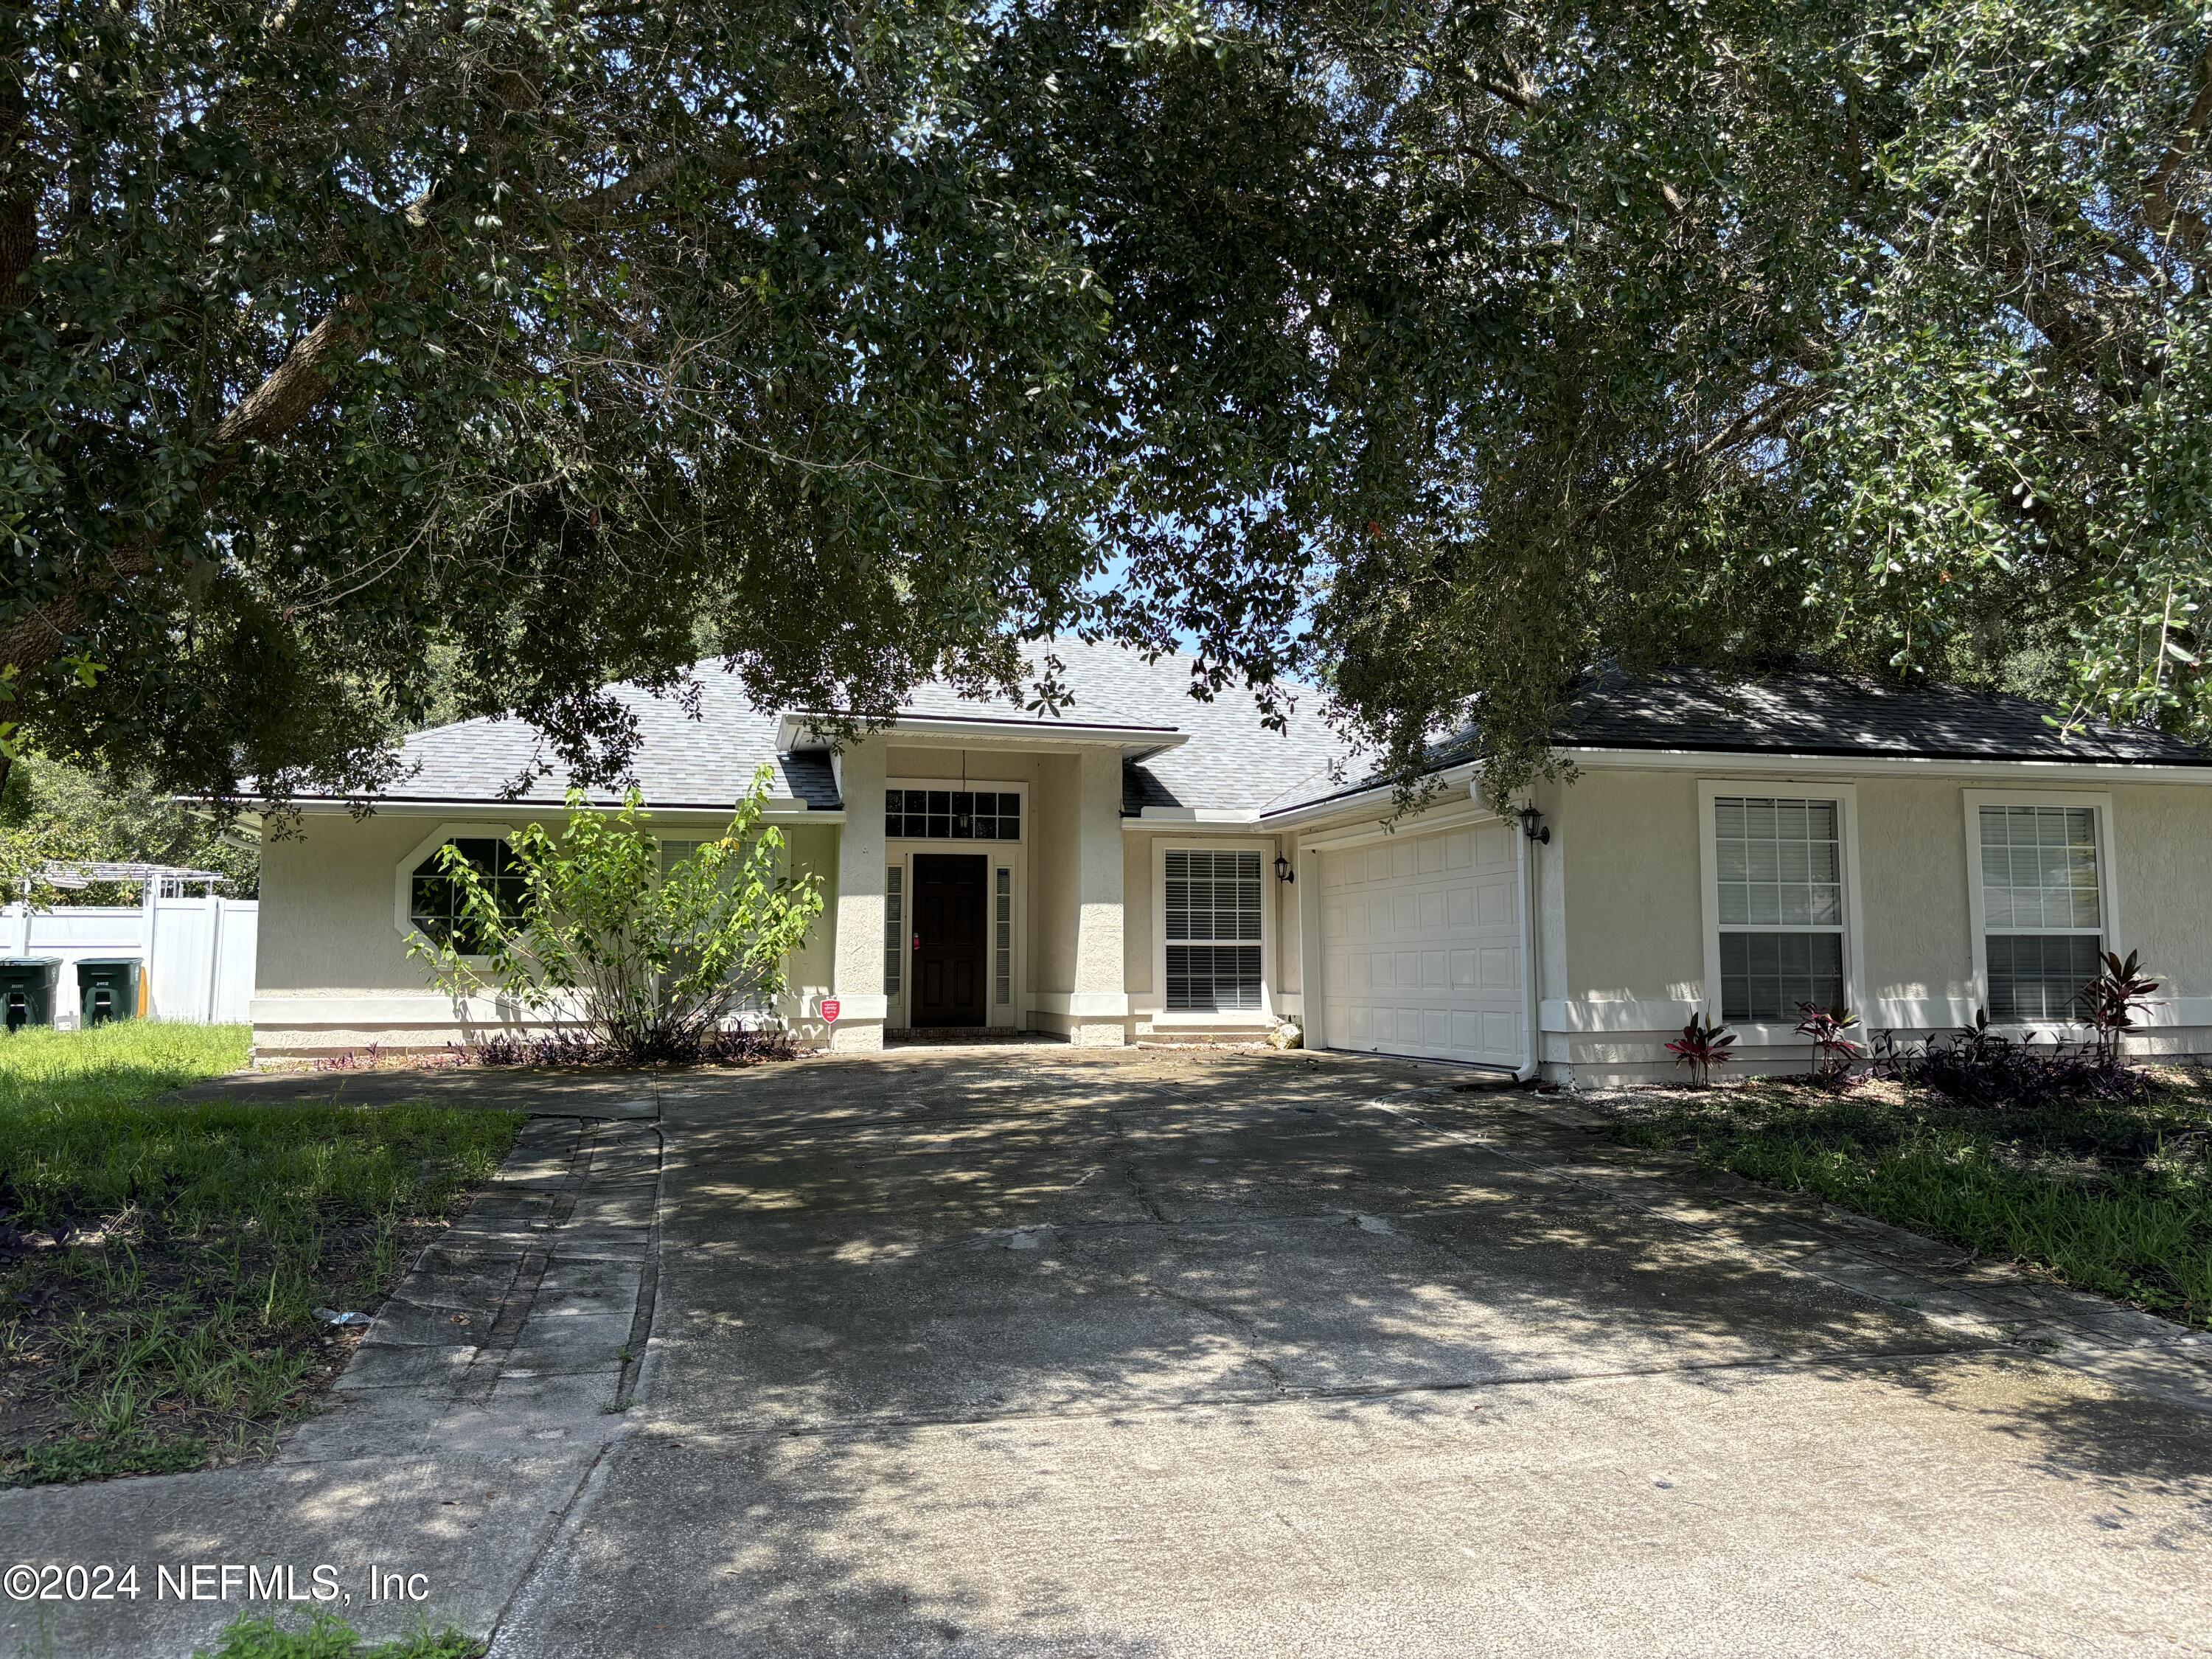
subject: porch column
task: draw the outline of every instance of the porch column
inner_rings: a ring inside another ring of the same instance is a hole
[[[1121,824],[1122,770],[1119,750],[1104,747],[1085,747],[1078,759],[1077,881],[1078,912],[1074,968],[1069,1007],[1069,1041],[1076,1046],[1123,1046],[1128,1038],[1124,945],[1124,855]]]
[[[838,1018],[829,1030],[830,1046],[835,1053],[882,1049],[889,1003],[884,991],[885,904],[884,750],[879,743],[864,738],[843,752],[840,760],[841,791],[845,817],[840,836],[832,985],[841,1006]]]

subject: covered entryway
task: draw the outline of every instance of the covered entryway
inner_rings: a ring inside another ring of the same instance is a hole
[[[1521,892],[1520,838],[1505,823],[1491,820],[1420,835],[1397,835],[1322,854],[1322,1042],[1334,1048],[1518,1068],[1525,1063],[1528,1025]]]

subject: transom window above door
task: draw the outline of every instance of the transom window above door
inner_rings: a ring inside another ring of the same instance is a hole
[[[885,836],[895,839],[1018,841],[1021,838],[1021,798],[1018,793],[945,789],[889,788],[886,792]]]

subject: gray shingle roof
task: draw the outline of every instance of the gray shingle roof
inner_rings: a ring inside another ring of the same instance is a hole
[[[1120,647],[1062,639],[1054,644],[1073,702],[1057,717],[1035,714],[1009,699],[966,700],[942,682],[918,686],[901,713],[930,718],[1022,721],[1048,731],[1058,724],[1121,726],[1163,735],[1189,733],[1189,742],[1145,761],[1139,803],[1223,809],[1255,808],[1324,769],[1343,746],[1318,716],[1319,693],[1304,691],[1287,734],[1264,727],[1248,692],[1226,693],[1211,704],[1190,697],[1194,659],[1168,655],[1151,664]],[[774,766],[775,791],[832,811],[840,805],[827,756],[816,751],[777,755],[779,715],[754,709],[737,679],[711,659],[694,666],[700,689],[696,720],[679,702],[622,685],[611,690],[640,722],[635,778],[649,805],[727,806],[744,791],[758,764]],[[390,801],[484,802],[550,755],[533,730],[518,719],[476,719],[414,734],[403,745],[404,774],[379,797]],[[517,799],[533,804],[559,801],[566,784],[558,774],[534,779]],[[617,792],[599,790],[594,798],[612,800]]]
[[[2053,709],[2022,698],[1949,687],[1893,687],[1813,671],[1735,684],[1711,674],[1680,671],[1631,680],[1616,674],[1598,678],[1572,702],[1562,740],[1577,747],[1894,757],[1975,760],[2030,760],[2099,763],[2212,764],[2212,757],[2182,739],[2154,731],[2094,724],[2068,732],[2052,723]]]
[[[1817,672],[1741,684],[1686,671],[1631,680],[1615,674],[1594,679],[1573,702],[1560,740],[1568,747],[2207,765],[2212,756],[2162,733],[2098,726],[2067,734],[2046,722],[2047,709],[2023,700],[1947,688],[1897,689]],[[1278,811],[1347,793],[1371,782],[1322,717],[1322,694],[1309,686],[1291,688],[1296,704],[1285,732],[1265,727],[1249,693],[1231,690],[1208,702],[1190,696],[1194,660],[1170,654],[1150,663],[1116,646],[1055,641],[1073,702],[1056,720],[1006,699],[967,700],[940,682],[918,687],[902,713],[923,717],[1114,726],[1188,735],[1188,742],[1124,765],[1123,811],[1134,814],[1146,805]],[[712,659],[696,665],[698,719],[680,702],[624,686],[612,690],[640,721],[636,781],[652,805],[727,807],[744,791],[757,766],[771,765],[775,792],[828,811],[841,805],[827,756],[817,751],[777,755],[778,714],[753,708],[738,681]],[[532,729],[520,720],[477,719],[416,734],[405,742],[403,758],[411,769],[383,794],[387,800],[484,802],[547,754]],[[564,784],[554,776],[533,778],[521,801],[558,801]]]
[[[637,783],[650,805],[729,808],[743,794],[759,765],[775,768],[772,792],[834,811],[839,801],[826,757],[776,755],[777,715],[754,709],[737,679],[712,661],[699,664],[696,720],[681,702],[621,684],[610,690],[638,720],[641,741],[634,765]],[[402,772],[378,798],[392,801],[483,802],[501,797],[502,787],[553,757],[529,724],[514,718],[478,718],[415,733],[402,744]],[[516,799],[529,804],[558,802],[566,793],[566,773],[556,765],[551,775],[534,776]],[[621,792],[601,788],[591,792],[596,800],[614,801]]]

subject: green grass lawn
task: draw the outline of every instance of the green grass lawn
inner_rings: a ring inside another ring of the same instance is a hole
[[[2202,1327],[2212,1325],[2212,1104],[2203,1080],[2172,1074],[2148,1101],[2129,1104],[2094,1102],[2032,1109],[1967,1109],[1893,1083],[1860,1082],[1842,1091],[1764,1079],[1700,1092],[1647,1097],[1622,1106],[1612,1133],[1625,1144],[1692,1152],[1703,1164],[1821,1200],[1999,1259],[2030,1264],[2071,1285]]]
[[[373,1310],[417,1250],[499,1166],[520,1127],[517,1115],[452,1109],[157,1103],[165,1090],[239,1068],[247,1056],[246,1030],[128,1022],[82,1032],[27,1031],[0,1039],[0,1485],[200,1468],[262,1454],[342,1365],[354,1340],[313,1319],[314,1307]]]
[[[484,1652],[484,1645],[454,1631],[433,1632],[426,1627],[418,1633],[389,1643],[369,1645],[344,1621],[318,1611],[301,1622],[288,1623],[280,1618],[257,1614],[242,1617],[225,1630],[220,1647],[198,1650],[194,1659],[476,1659]]]

